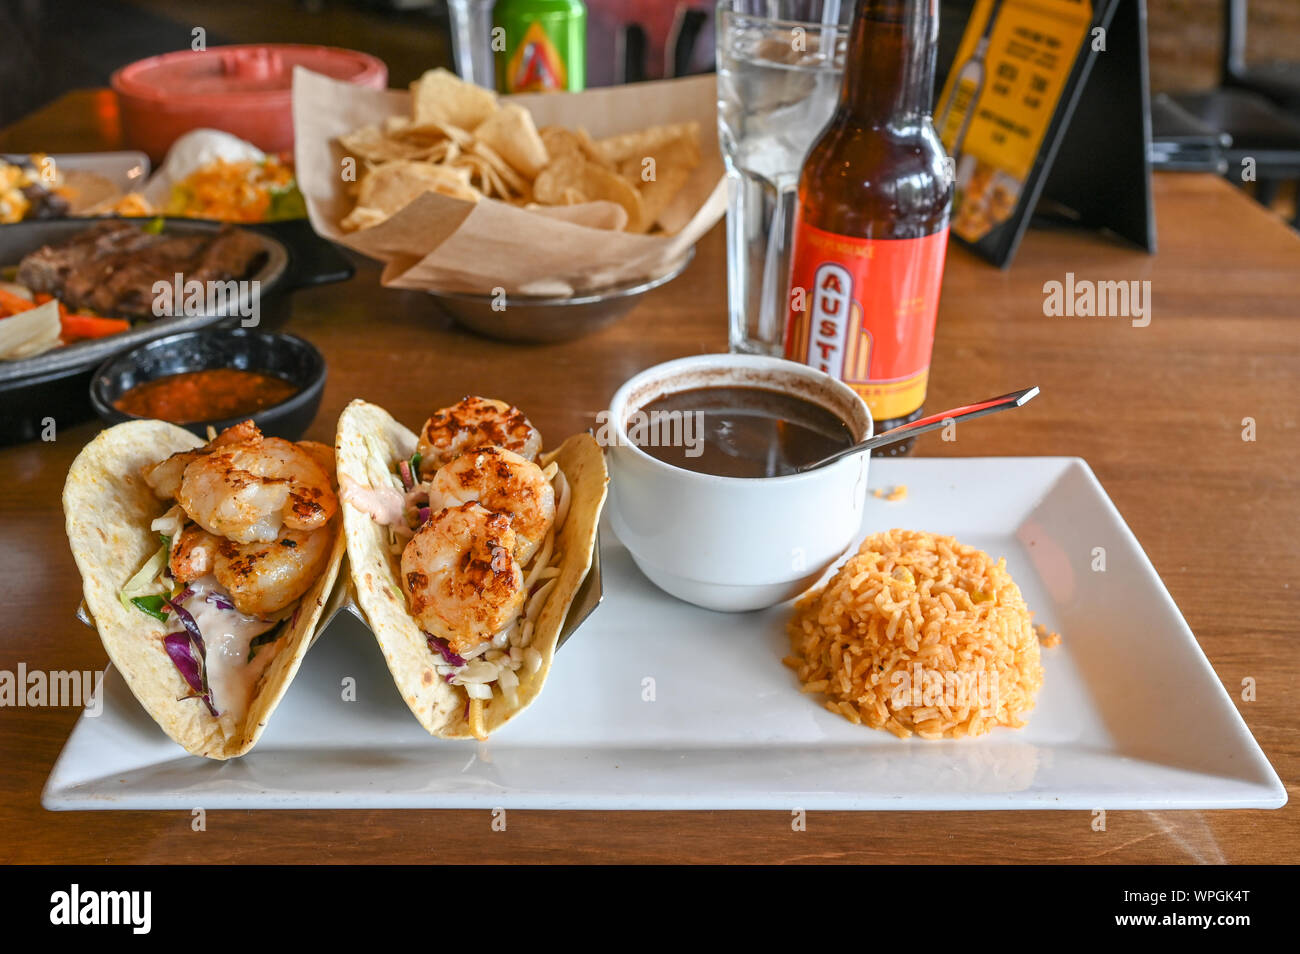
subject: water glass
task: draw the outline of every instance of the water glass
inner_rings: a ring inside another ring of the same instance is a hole
[[[727,249],[729,333],[731,351],[781,356],[787,308],[791,237],[797,184],[804,157],[833,112],[837,101],[854,2],[846,0],[720,0],[717,21],[717,91],[720,141],[728,177]]]
[[[447,0],[454,59],[457,72],[461,78],[489,89],[495,89],[495,66],[491,40],[492,18],[494,0]]]

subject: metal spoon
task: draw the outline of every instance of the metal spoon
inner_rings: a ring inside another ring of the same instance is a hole
[[[901,441],[944,426],[948,424],[971,419],[1024,405],[1039,393],[1039,388],[1035,386],[980,402],[937,413],[889,430],[873,437],[840,450],[823,459],[797,468],[798,473],[821,468],[849,456]]]

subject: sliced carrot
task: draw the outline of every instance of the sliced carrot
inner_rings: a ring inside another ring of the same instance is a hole
[[[130,326],[129,321],[122,319],[103,318],[76,314],[61,314],[61,330],[64,338],[100,338],[127,330]]]
[[[55,297],[48,293],[38,293],[34,296],[37,304],[44,304],[52,300],[57,301],[57,307],[61,321],[70,313],[67,307],[61,300],[56,300]]]
[[[0,287],[0,309],[4,310],[10,315],[17,314],[35,308],[37,304]]]

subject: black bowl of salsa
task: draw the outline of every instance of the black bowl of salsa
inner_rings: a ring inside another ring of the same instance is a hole
[[[90,381],[90,401],[99,417],[110,425],[130,420],[152,418],[168,420],[206,439],[209,426],[219,430],[251,418],[266,435],[298,440],[314,420],[321,401],[326,374],[325,359],[311,343],[292,335],[241,329],[220,329],[182,333],[158,339],[103,362]]]

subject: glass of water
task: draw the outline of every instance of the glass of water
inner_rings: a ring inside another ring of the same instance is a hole
[[[720,0],[717,21],[717,73],[719,136],[728,176],[727,254],[730,350],[775,356],[782,353],[789,279],[791,235],[798,180],[804,157],[837,105],[854,0]]]
[[[491,35],[494,0],[447,0],[454,59],[457,73],[464,79],[490,89],[495,89],[495,66]]]

